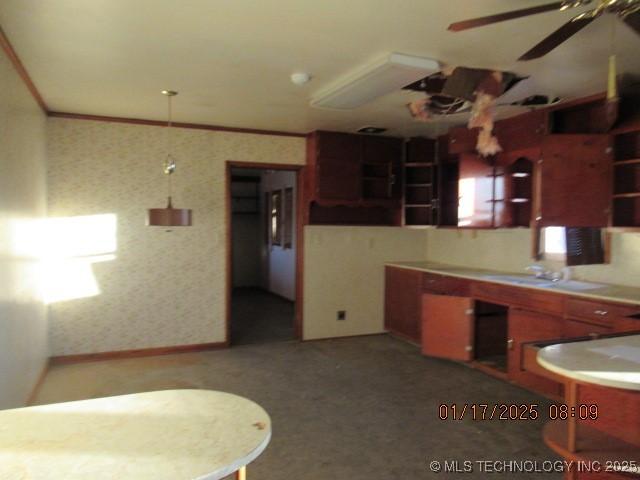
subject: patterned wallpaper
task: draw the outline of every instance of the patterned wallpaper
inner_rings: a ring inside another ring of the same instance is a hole
[[[194,226],[166,232],[163,228],[145,226],[146,208],[163,207],[166,201],[166,185],[161,166],[166,144],[165,128],[104,122],[52,118],[48,120],[48,196],[50,217],[69,217],[104,214],[117,215],[116,249],[112,256],[90,264],[99,291],[97,295],[76,298],[50,303],[51,355],[62,355],[224,341],[225,260],[224,165],[227,160],[292,164],[305,164],[305,140],[300,138],[180,129],[173,129],[172,134],[177,171],[174,177],[174,206],[193,209]]]

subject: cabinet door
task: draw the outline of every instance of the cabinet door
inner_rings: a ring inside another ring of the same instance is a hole
[[[402,194],[401,185],[403,140],[399,138],[386,137],[362,136],[363,153],[362,157],[364,177],[363,194],[364,198],[391,198],[400,199]]]
[[[361,168],[361,138],[356,135],[328,132],[319,132],[318,137],[316,172],[316,194],[319,199],[334,200],[358,200],[361,196],[362,173]]]
[[[474,326],[473,301],[471,298],[432,294],[422,294],[422,351],[424,355],[455,360],[468,361],[473,360]]]
[[[542,340],[557,339],[562,337],[563,331],[563,318],[554,316],[515,308],[511,308],[509,312],[508,327],[508,373],[509,379],[527,388],[543,394],[559,396],[561,392],[561,384],[532,373],[528,372],[523,369],[524,358],[522,344]]]
[[[421,307],[422,275],[420,271],[391,267],[385,267],[385,328],[392,333],[401,336],[419,344],[421,337]]]
[[[547,131],[547,112],[539,109],[507,119],[495,122],[494,132],[504,152],[509,152],[539,146],[542,141],[543,136]]]
[[[542,154],[536,169],[535,215],[538,226],[599,227],[608,226],[610,213],[612,180],[611,176],[612,166],[611,136],[607,135],[567,135],[548,135],[543,139]]]
[[[449,130],[448,139],[448,153],[451,155],[466,153],[471,153],[476,151],[477,138],[480,130],[477,128],[470,129],[465,126],[463,127],[454,127]]]
[[[460,159],[458,189],[459,200],[458,209],[458,226],[463,227],[490,228],[493,224],[494,178],[494,169],[486,160],[475,154],[463,154]]]

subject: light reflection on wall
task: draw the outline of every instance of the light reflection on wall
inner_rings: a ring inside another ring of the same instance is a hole
[[[97,215],[51,218],[36,220],[18,220],[12,223],[10,254],[15,257],[37,259],[40,264],[40,292],[45,303],[50,303],[99,295],[101,292],[92,267],[94,263],[114,260],[117,247],[117,217],[114,213]]]

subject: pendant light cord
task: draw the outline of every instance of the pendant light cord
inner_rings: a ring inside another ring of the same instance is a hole
[[[168,188],[168,198],[169,206],[171,206],[172,200],[172,179],[171,162],[173,161],[171,155],[172,146],[171,139],[172,115],[172,95],[168,95],[168,112],[167,135],[167,153],[165,169],[169,170],[164,172],[167,174]]]

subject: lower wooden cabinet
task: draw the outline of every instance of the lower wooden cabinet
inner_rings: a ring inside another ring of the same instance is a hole
[[[422,294],[422,351],[424,355],[463,361],[471,361],[474,357],[474,326],[475,320],[474,316],[473,299],[466,297],[432,294]]]
[[[422,284],[422,272],[414,270],[392,267],[385,267],[385,300],[384,317],[385,329],[391,333],[402,337],[419,344],[421,340],[421,321],[422,315],[421,306]]]
[[[527,388],[542,394],[558,397],[562,392],[562,385],[559,383],[531,372],[524,369],[524,362],[525,358],[523,344],[544,340],[561,338],[563,334],[563,318],[557,316],[515,308],[511,308],[509,312],[508,325],[508,350],[507,367],[509,379]]]

